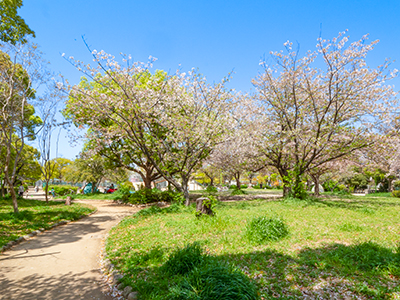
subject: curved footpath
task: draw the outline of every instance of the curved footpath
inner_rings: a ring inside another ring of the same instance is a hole
[[[122,206],[109,201],[81,200],[76,202],[88,204],[97,207],[97,212],[80,220],[54,228],[19,244],[0,254],[0,299],[36,300],[41,299],[61,300],[76,299],[90,299],[109,300],[114,299],[108,294],[108,288],[102,279],[99,262],[102,244],[102,240],[110,229],[122,218],[139,210],[129,206]]]

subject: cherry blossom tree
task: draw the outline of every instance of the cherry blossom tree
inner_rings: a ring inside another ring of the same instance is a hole
[[[382,65],[376,68],[369,68],[366,63],[366,57],[377,42],[367,43],[367,35],[357,41],[349,44],[345,31],[332,40],[318,39],[317,51],[310,51],[303,57],[299,57],[299,50],[292,50],[292,43],[285,42],[286,54],[282,51],[271,53],[275,66],[262,62],[265,71],[252,81],[257,90],[254,98],[260,109],[252,125],[257,134],[255,138],[259,150],[267,164],[276,168],[284,181],[284,195],[289,195],[291,181],[298,188],[301,184],[302,176],[308,169],[317,167],[346,156],[359,149],[366,148],[374,144],[372,136],[376,127],[381,121],[381,115],[396,104],[392,103],[395,94],[391,86],[384,83],[396,76],[397,70],[388,71],[389,62],[385,61]]]
[[[219,143],[229,123],[230,93],[225,88],[226,79],[219,83],[211,85],[207,84],[204,77],[194,70],[187,73],[176,72],[173,76],[161,71],[149,72],[154,59],[147,63],[133,62],[126,56],[123,64],[119,64],[112,55],[101,52],[92,51],[97,67],[91,67],[80,62],[70,60],[78,69],[85,73],[87,79],[83,79],[80,84],[72,87],[65,112],[66,116],[72,118],[75,123],[88,129],[94,143],[98,142],[95,148],[99,152],[116,141],[120,141],[120,154],[138,151],[153,165],[158,173],[185,195],[187,206],[189,203],[188,184],[191,174],[201,166],[201,162],[210,154],[214,146]]]

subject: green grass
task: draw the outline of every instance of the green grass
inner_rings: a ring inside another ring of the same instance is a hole
[[[107,253],[112,261],[125,275],[123,281],[126,285],[130,285],[142,295],[142,299],[168,299],[168,291],[173,287],[178,286],[183,279],[179,276],[166,276],[162,271],[171,253],[178,248],[183,248],[189,243],[199,242],[206,253],[225,263],[233,264],[257,284],[262,299],[271,299],[279,296],[283,299],[302,299],[308,296],[312,299],[342,299],[346,292],[351,298],[368,299],[400,299],[400,199],[391,197],[387,194],[373,194],[364,197],[354,196],[335,198],[312,199],[307,201],[289,200],[264,201],[260,200],[220,203],[216,208],[216,217],[195,218],[194,207],[171,210],[167,213],[162,209],[127,218],[111,231],[106,247]],[[254,218],[278,216],[284,220],[288,227],[289,234],[283,239],[262,244],[250,243],[246,235],[246,227]]]
[[[121,198],[121,195],[116,193],[107,194],[99,193],[93,193],[89,194],[76,194],[70,195],[72,199],[78,199],[99,200],[117,200]],[[56,197],[56,199],[66,199],[67,196],[63,196],[61,197]]]
[[[267,196],[270,195],[282,195],[282,190],[280,189],[261,189],[248,188],[244,189],[241,189],[248,195],[252,195],[250,196],[259,195]],[[230,190],[218,192],[217,191],[216,196],[227,197],[227,196],[231,196],[233,189],[228,189]],[[205,190],[198,190],[196,191],[190,191],[191,196],[192,195],[197,195],[199,196],[206,195],[209,193]]]
[[[27,234],[35,230],[42,229],[48,229],[54,224],[64,220],[75,220],[80,218],[80,216],[90,214],[95,208],[80,204],[73,204],[69,206],[65,206],[64,203],[49,201],[47,204],[45,201],[18,199],[19,213],[14,215],[11,199],[0,199],[0,247],[1,247],[9,242]]]

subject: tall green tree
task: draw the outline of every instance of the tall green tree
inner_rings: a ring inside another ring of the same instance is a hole
[[[0,47],[0,147],[5,148],[4,174],[5,180],[8,186],[13,202],[14,212],[18,214],[18,207],[17,198],[13,186],[16,178],[18,162],[25,145],[25,141],[34,139],[37,131],[43,123],[40,117],[36,116],[34,106],[36,88],[46,81],[47,74],[42,65],[41,54],[36,47],[29,44],[14,46],[1,44]],[[16,158],[12,161],[13,152]]]
[[[31,35],[35,38],[35,34],[25,22],[23,18],[19,16],[17,10],[22,7],[24,1],[20,0],[0,0],[0,15],[1,19],[0,24],[0,40],[10,43],[14,45],[18,42],[27,43],[26,36]]]

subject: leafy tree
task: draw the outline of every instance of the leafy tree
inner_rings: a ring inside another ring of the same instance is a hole
[[[4,45],[0,45],[3,51],[0,51],[0,145],[4,150],[5,154],[4,167],[4,174],[5,180],[10,189],[10,193],[13,200],[14,213],[18,213],[18,207],[16,195],[13,186],[16,178],[17,170],[17,165],[24,147],[26,139],[35,139],[35,129],[42,124],[42,120],[35,115],[35,110],[32,104],[35,94],[34,84],[40,85],[43,81],[44,77],[42,70],[40,55],[35,47],[28,45],[15,47]],[[15,156],[13,163],[12,161],[13,152]]]
[[[99,142],[96,146],[100,148],[118,141],[122,142],[121,152],[131,154],[137,151],[155,168],[158,173],[185,195],[187,205],[189,203],[188,183],[192,173],[200,167],[202,162],[211,152],[214,146],[221,141],[223,133],[226,131],[231,95],[224,87],[226,80],[214,85],[208,85],[201,75],[194,71],[169,75],[159,71],[152,75],[148,69],[149,65],[141,63],[133,63],[127,58],[126,66],[121,66],[113,57],[102,51],[98,53],[93,51],[94,59],[98,64],[97,69],[77,63],[77,68],[81,69],[94,83],[83,82],[79,85],[72,87],[65,115],[72,118],[76,124],[90,126],[89,133],[102,138],[90,140]]]
[[[53,158],[51,161],[52,164],[54,164],[54,178],[61,180],[59,181],[64,180],[65,175],[65,171],[66,167],[74,163],[73,162],[73,161],[69,159],[60,157],[56,158]]]
[[[29,145],[25,144],[21,151],[20,155],[16,156],[16,153],[14,148],[11,149],[11,153],[10,164],[14,166],[15,158],[18,157],[16,164],[16,172],[13,183],[13,186],[15,186],[20,182],[26,181],[33,182],[40,179],[41,175],[40,169],[40,165],[38,160],[40,156],[39,151],[35,148]],[[6,157],[6,151],[5,147],[0,147],[0,167],[1,165],[0,174],[1,183],[0,194],[3,197],[5,193],[4,188],[4,169]],[[15,135],[12,139],[19,140]],[[18,144],[17,145],[16,149],[20,148]]]
[[[29,27],[25,22],[23,18],[18,15],[17,10],[22,7],[24,1],[20,0],[2,0],[0,3],[0,14],[1,18],[0,25],[0,33],[1,31],[0,40],[8,42],[14,45],[18,42],[25,43],[27,42],[26,37],[27,35],[31,35],[35,38],[35,33]]]
[[[80,153],[80,155],[69,168],[67,168],[68,171],[65,176],[68,181],[73,182],[88,182],[92,184],[92,192],[95,192],[101,181],[105,176],[107,172],[106,164],[105,160],[101,156],[93,155],[87,152]]]
[[[367,35],[347,46],[348,38],[342,32],[338,37],[331,40],[318,39],[317,50],[299,58],[299,52],[292,49],[292,43],[285,43],[287,53],[279,52],[271,53],[276,65],[264,64],[265,70],[252,82],[258,91],[255,97],[258,107],[248,131],[253,133],[259,150],[266,164],[275,167],[284,180],[284,196],[289,195],[292,184],[296,187],[302,185],[302,178],[306,171],[346,156],[360,149],[369,147],[374,144],[373,133],[381,122],[380,117],[389,115],[384,113],[393,109],[393,90],[384,83],[397,75],[396,71],[388,72],[389,61],[378,68],[374,69],[368,67],[365,59],[368,52],[372,50],[377,41],[367,44]]]

